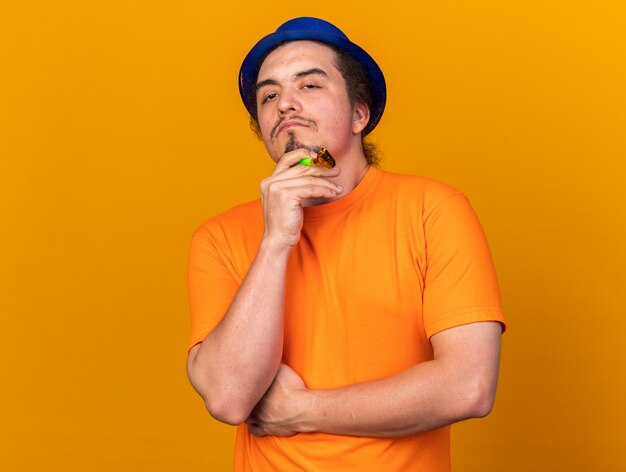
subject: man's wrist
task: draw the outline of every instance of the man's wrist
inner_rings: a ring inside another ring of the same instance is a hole
[[[288,257],[292,250],[293,246],[279,240],[279,238],[272,237],[266,234],[262,237],[259,249],[260,252],[266,252],[270,253],[274,256],[283,256]]]
[[[302,414],[301,419],[298,425],[298,432],[303,433],[309,433],[322,432],[321,428],[325,420],[325,413],[322,405],[323,395],[323,391],[310,390],[306,389],[302,394]]]

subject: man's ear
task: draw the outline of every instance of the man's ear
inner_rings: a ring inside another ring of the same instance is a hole
[[[358,134],[362,132],[365,128],[369,122],[370,114],[369,107],[365,103],[361,102],[356,102],[353,108],[353,121],[352,130],[353,134]]]

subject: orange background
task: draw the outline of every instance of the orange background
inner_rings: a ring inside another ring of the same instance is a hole
[[[378,60],[387,77],[390,101],[381,124],[372,135],[382,148],[384,169],[431,176],[458,186],[469,195],[484,224],[497,265],[508,322],[497,403],[489,418],[465,422],[452,429],[455,471],[613,471],[626,469],[626,407],[624,278],[626,229],[623,190],[626,149],[626,10],[622,1],[421,1],[347,4],[324,0],[307,9],[286,1],[233,3],[217,10],[207,2],[89,1],[4,1],[0,21],[0,347],[1,469],[13,471],[174,471],[229,470],[234,429],[212,421],[186,380],[184,366],[189,325],[186,292],[186,260],[191,233],[202,220],[237,203],[256,198],[259,180],[272,170],[270,160],[247,127],[247,118],[236,89],[239,63],[254,42],[292,16],[315,15],[334,21]]]

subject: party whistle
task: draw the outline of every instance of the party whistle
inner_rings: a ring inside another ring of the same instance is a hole
[[[325,147],[323,147],[317,152],[317,156],[313,158],[306,158],[299,161],[298,163],[306,166],[310,166],[325,167],[331,169],[335,167],[336,163],[334,159]]]

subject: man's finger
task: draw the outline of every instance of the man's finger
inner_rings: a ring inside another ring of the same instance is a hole
[[[331,198],[341,193],[344,189],[339,185],[326,179],[312,176],[302,176],[296,178],[271,182],[267,189],[267,195],[273,195],[278,199],[288,200],[295,197],[299,200],[310,198],[315,198],[326,197]]]
[[[307,149],[301,148],[286,153],[278,160],[276,168],[277,170],[281,170],[295,166],[301,160],[307,158],[312,158],[316,156],[316,153]]]
[[[332,169],[321,167],[309,167],[300,165],[296,165],[287,169],[286,169],[281,172],[275,173],[268,177],[262,182],[261,186],[262,190],[264,186],[275,182],[284,181],[304,176],[310,176],[322,178],[333,178],[338,176],[341,172],[340,168],[336,167]]]

